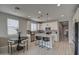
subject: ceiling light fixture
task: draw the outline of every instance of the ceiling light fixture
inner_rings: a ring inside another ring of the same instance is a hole
[[[61,4],[57,4],[58,7],[62,5]]]
[[[39,11],[38,10],[38,14],[41,14],[43,12]]]
[[[61,17],[64,17],[64,15],[61,15]]]
[[[48,21],[48,13],[46,14],[47,18],[47,23]],[[47,25],[48,27],[48,22]]]
[[[30,18],[32,16],[27,16]]]
[[[43,16],[41,11],[39,9],[38,13],[38,17],[36,18],[41,19],[42,19]]]

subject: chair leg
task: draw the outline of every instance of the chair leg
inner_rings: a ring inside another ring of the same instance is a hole
[[[25,51],[25,45],[24,47],[23,54]]]
[[[47,44],[47,50],[51,49],[48,47],[49,43],[48,41]]]
[[[41,47],[41,40],[39,40],[39,47]]]
[[[39,43],[40,43],[38,39],[38,45],[39,47]]]
[[[46,42],[46,46],[48,49],[48,42]]]
[[[42,40],[42,46],[40,47],[44,48],[44,42]]]
[[[24,51],[22,52],[25,52],[25,48],[26,48],[25,41],[24,44],[25,46],[24,47]],[[27,41],[27,43],[28,43],[28,42]]]
[[[36,46],[37,44],[39,47],[39,43],[40,43],[38,39],[36,42]]]
[[[42,39],[42,49],[44,46],[44,41]]]
[[[47,47],[47,42],[45,42],[45,47]]]
[[[46,43],[46,46],[44,47],[48,48],[48,42],[44,42]]]
[[[9,43],[8,45],[8,54],[9,52]]]
[[[11,54],[13,54],[12,49],[12,43],[11,46]]]

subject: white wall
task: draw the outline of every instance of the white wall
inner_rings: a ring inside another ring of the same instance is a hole
[[[8,16],[3,16],[5,15],[0,13],[0,37],[7,37],[7,19],[6,21],[7,17]]]
[[[75,22],[79,22],[79,7],[76,12],[73,17],[73,18],[70,22],[70,24],[69,29],[70,27],[69,32],[69,42],[74,45],[75,37]]]
[[[75,43],[73,42],[74,40],[74,36],[72,35],[74,35],[73,31],[74,31],[73,25],[74,27],[73,22],[73,20],[70,20],[69,23],[69,43],[71,44]]]
[[[27,21],[27,30],[31,30],[31,21]]]
[[[22,33],[22,35],[25,35],[27,27],[27,20],[22,18],[11,15],[3,13],[0,13],[0,37],[7,37],[8,36],[7,29],[7,19],[9,18],[17,20],[19,20],[19,26],[20,30]]]
[[[26,36],[27,32],[26,34],[27,26],[27,20],[23,19],[22,21],[22,18],[19,22],[19,29],[20,31],[22,36]]]

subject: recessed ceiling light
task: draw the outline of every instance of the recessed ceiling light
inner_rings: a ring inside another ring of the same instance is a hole
[[[64,17],[64,15],[61,15],[61,17]]]
[[[57,4],[58,8],[60,5],[61,4]]]
[[[39,11],[38,10],[38,14],[41,14],[43,12]]]
[[[30,18],[32,16],[27,16]]]

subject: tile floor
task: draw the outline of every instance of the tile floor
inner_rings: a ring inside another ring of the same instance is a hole
[[[54,47],[50,49],[44,48],[42,48],[34,45],[36,44],[32,43],[30,48],[27,52],[27,49],[23,54],[23,51],[21,51],[18,53],[19,52],[14,52],[13,55],[73,55],[74,54],[74,50],[72,46],[66,41],[63,41],[59,42],[54,42],[56,43],[52,46]],[[9,52],[6,51],[8,51],[7,47],[2,47],[4,48],[0,48],[0,55],[11,55],[7,53]]]

